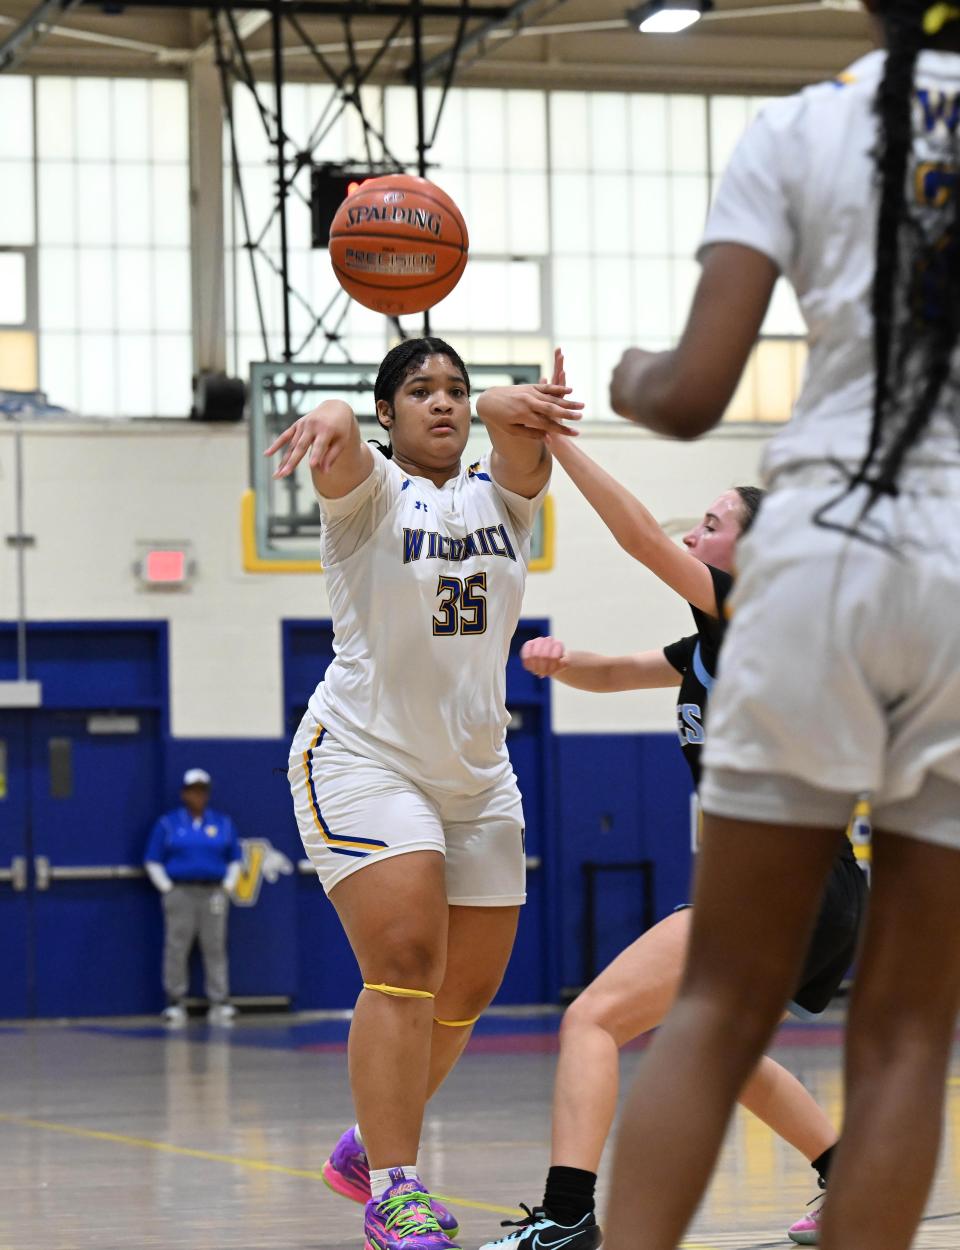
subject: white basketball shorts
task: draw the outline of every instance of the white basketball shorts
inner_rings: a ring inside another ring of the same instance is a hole
[[[878,500],[861,527],[871,543],[814,523],[815,513],[844,493],[840,477],[825,481],[824,469],[812,481],[778,487],[764,502],[756,523],[737,551],[738,578],[731,604],[732,615],[709,708],[701,802],[709,814],[773,823],[845,827],[857,795],[871,793],[875,827],[960,849],[960,471],[909,471],[898,497]],[[866,493],[861,489],[824,513],[824,519],[841,526],[856,524]]]
[[[428,792],[390,767],[346,749],[307,713],[292,742],[288,773],[298,825],[304,847],[328,895],[337,884],[366,865],[415,851],[436,851],[444,855],[448,903],[463,906],[509,906],[526,902],[523,803],[512,771],[495,787],[469,798]]]

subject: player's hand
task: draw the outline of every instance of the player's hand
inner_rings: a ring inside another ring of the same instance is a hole
[[[541,637],[524,642],[520,652],[521,661],[526,670],[540,678],[554,676],[569,665],[565,646],[560,640],[550,637]]]
[[[544,387],[551,385],[566,388],[567,384],[565,369],[565,362],[562,348],[556,347],[554,353],[554,366],[552,379],[548,382],[547,378],[542,378],[538,385]]]
[[[636,401],[642,388],[643,376],[650,361],[656,357],[656,353],[637,348],[629,348],[623,354],[611,378],[609,395],[612,409],[621,416],[633,420],[636,409]]]
[[[481,395],[477,402],[477,414],[486,425],[498,427],[511,434],[541,440],[547,433],[565,436],[576,436],[576,431],[567,425],[567,421],[580,419],[584,404],[567,398],[572,391],[569,387],[542,382],[537,384],[492,388]]]
[[[348,405],[338,400],[326,400],[311,412],[293,423],[264,452],[264,456],[272,456],[283,449],[284,453],[274,475],[275,479],[289,477],[306,456],[310,469],[320,474],[327,473],[333,466],[353,433],[354,414]]]

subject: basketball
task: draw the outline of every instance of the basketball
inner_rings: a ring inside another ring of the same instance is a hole
[[[397,174],[365,181],[343,201],[331,226],[329,242],[330,259],[339,283],[352,298],[372,310],[392,316],[422,312],[434,306],[454,289],[465,269],[469,244],[467,226],[456,204],[442,189],[424,178]]]

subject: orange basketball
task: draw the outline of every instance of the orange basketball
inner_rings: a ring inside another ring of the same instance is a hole
[[[469,244],[467,227],[457,206],[444,191],[428,180],[408,175],[396,174],[365,181],[343,201],[333,221],[329,239],[329,254],[339,283],[353,299],[371,309],[392,316],[415,313],[430,309],[451,292],[464,272]]]

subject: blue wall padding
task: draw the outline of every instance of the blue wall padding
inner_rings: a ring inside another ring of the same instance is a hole
[[[165,622],[103,622],[31,622],[28,629],[30,678],[43,682],[43,707],[57,710],[103,708],[131,710],[138,708],[167,709],[167,627]],[[17,675],[17,635],[13,624],[0,621],[0,680],[14,680]]]
[[[584,928],[584,896],[581,866],[584,862],[617,863],[647,859],[654,861],[656,917],[660,919],[688,897],[690,870],[690,778],[674,734],[621,735],[556,735],[558,799],[556,821],[560,868],[559,908],[563,919],[560,933],[562,987],[582,985]],[[597,927],[597,958],[600,968],[639,935],[642,915],[641,885],[639,875],[603,874],[598,880]]]

